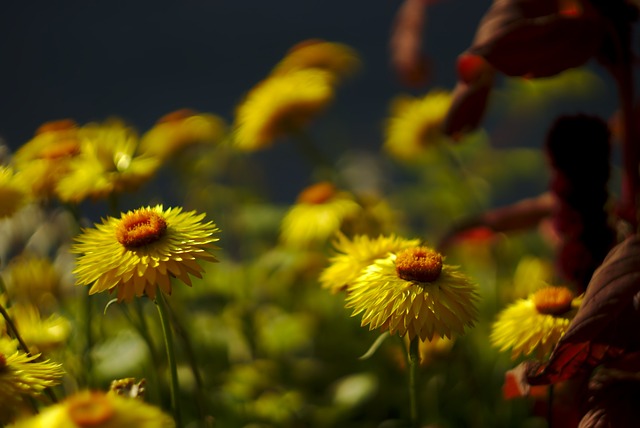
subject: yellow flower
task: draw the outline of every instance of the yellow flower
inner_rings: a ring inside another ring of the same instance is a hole
[[[336,293],[349,287],[352,282],[359,277],[363,270],[378,259],[386,258],[390,253],[394,253],[404,249],[418,246],[420,242],[418,239],[409,240],[393,235],[374,238],[364,235],[355,235],[352,240],[339,232],[333,245],[338,254],[330,258],[330,265],[324,269],[320,276],[320,282],[323,288],[329,289],[332,293]]]
[[[78,203],[88,198],[97,199],[103,199],[112,194],[135,190],[154,175],[160,165],[160,159],[154,156],[137,154],[138,138],[136,132],[118,120],[111,120],[101,124],[91,123],[86,125],[79,129],[77,134],[82,144],[80,153],[69,161],[67,174],[60,178],[56,186],[56,193],[62,201],[67,202]]]
[[[75,122],[70,119],[44,123],[36,132],[33,138],[19,148],[15,153],[12,160],[16,171],[16,178],[34,197],[47,199],[55,196],[55,188],[58,182],[69,170],[69,161],[81,153],[81,144],[78,134],[78,128]]]
[[[181,109],[164,116],[150,129],[141,137],[140,146],[140,152],[145,154],[163,159],[168,159],[180,151],[191,145],[202,143],[212,143],[221,140],[226,130],[226,125],[221,118],[213,114],[199,113],[186,109]]]
[[[10,421],[16,411],[21,405],[25,397],[37,397],[47,388],[59,384],[64,373],[60,364],[47,361],[37,361],[40,355],[29,355],[18,350],[16,341],[5,337],[0,339],[0,423],[6,423]]]
[[[205,215],[192,212],[182,212],[182,208],[170,208],[164,211],[162,205],[130,211],[118,218],[109,217],[92,229],[84,229],[71,251],[82,255],[78,258],[76,269],[77,284],[88,285],[92,284],[89,294],[105,291],[117,291],[118,301],[131,301],[134,296],[147,295],[154,300],[157,286],[165,294],[171,294],[170,277],[174,277],[191,286],[190,274],[200,278],[204,270],[197,262],[201,260],[213,262],[218,260],[210,253],[217,248],[213,243],[219,240],[212,235],[220,231],[212,222],[201,223]]]
[[[139,399],[127,398],[114,394],[109,394],[99,391],[89,391],[85,390],[76,393],[57,404],[47,407],[36,416],[18,421],[13,428],[121,428],[125,427],[148,428],[170,428],[175,427],[175,423],[170,416],[164,413],[161,409],[146,403]]]
[[[421,98],[416,98],[405,96],[397,97],[391,104],[391,116],[386,122],[384,148],[388,154],[401,161],[411,161],[425,153],[426,149],[439,144],[447,138],[441,131],[443,121],[451,103],[451,94],[444,90],[434,89]]]
[[[566,287],[548,286],[533,293],[526,299],[520,299],[502,311],[494,322],[490,339],[492,344],[502,351],[512,348],[512,359],[517,358],[520,354],[525,355],[535,354],[536,358],[542,359],[552,351],[558,341],[566,332],[581,303],[581,297],[575,298],[572,292]]]
[[[64,344],[69,336],[71,328],[70,322],[65,318],[57,314],[53,314],[43,320],[39,311],[35,306],[19,303],[10,307],[8,311],[23,339],[28,346],[31,352],[47,352]]]
[[[477,317],[477,309],[475,303],[478,297],[475,285],[454,266],[444,264],[442,255],[430,248],[422,246],[406,249],[377,260],[366,268],[362,274],[350,285],[346,298],[346,307],[354,309],[352,316],[363,313],[361,326],[369,325],[370,330],[377,329],[401,336],[408,335],[410,341],[417,337],[423,340],[432,340],[434,336],[450,338],[464,334],[466,327],[472,327]]]
[[[236,109],[234,128],[234,144],[241,151],[254,151],[268,147],[277,139],[298,131],[309,125],[312,120],[325,109],[333,99],[334,95],[330,74],[320,69],[301,69],[282,74],[272,75],[254,87]]]
[[[8,279],[7,284],[13,300],[17,302],[31,302],[40,308],[52,306],[56,304],[60,289],[61,276],[49,258],[25,253],[12,259],[7,268]]]
[[[0,205],[0,219],[11,216],[27,202],[27,192],[23,185],[16,179],[12,168],[0,166],[0,201],[3,201]]]
[[[315,39],[310,39],[299,43],[292,47],[284,58],[274,67],[273,74],[281,74],[300,69],[317,68],[328,71],[333,76],[335,80],[340,80],[353,74],[360,66],[360,61],[356,52],[350,47],[344,44],[328,42],[323,40]]]
[[[360,205],[352,199],[348,193],[339,191],[334,185],[328,182],[321,182],[305,188],[299,195],[297,202],[286,213],[281,226],[280,241],[287,246],[300,248],[320,243],[324,243],[339,230],[341,225],[347,218],[357,215],[361,209]]]

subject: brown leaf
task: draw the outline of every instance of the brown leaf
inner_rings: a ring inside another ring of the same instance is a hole
[[[640,426],[640,414],[637,410],[640,406],[640,378],[638,374],[609,370],[601,370],[593,377],[589,385],[589,397],[587,401],[588,409],[579,424],[579,428],[623,428]]]
[[[531,370],[527,376],[528,384],[546,384],[559,382],[590,371],[596,366],[614,361],[640,349],[640,334],[636,327],[640,319],[635,297],[640,291],[640,237],[633,235],[612,249],[601,265],[594,273],[586,292],[581,306],[571,323],[568,330],[558,343],[547,363]]]
[[[495,0],[479,24],[470,52],[484,57],[497,69],[508,76],[546,77],[555,75],[570,68],[581,66],[597,53],[603,38],[604,26],[599,15],[588,2],[548,0]]]
[[[398,10],[393,25],[390,42],[392,64],[402,82],[411,87],[420,87],[427,83],[429,75],[429,66],[428,62],[421,52],[422,46],[422,40],[426,18],[426,7],[432,1],[418,0],[405,0]]]

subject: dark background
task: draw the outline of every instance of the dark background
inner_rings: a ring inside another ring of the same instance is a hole
[[[442,0],[430,8],[424,39],[424,49],[431,58],[433,66],[429,85],[419,89],[410,89],[400,84],[390,65],[389,36],[400,0],[350,1],[328,0],[291,1],[234,1],[206,0],[162,1],[136,0],[116,2],[82,0],[59,2],[4,2],[0,16],[0,137],[14,149],[31,138],[36,128],[44,122],[70,117],[81,123],[119,116],[143,132],[165,113],[184,107],[217,114],[231,122],[234,108],[245,92],[266,76],[291,46],[305,39],[316,38],[348,44],[360,54],[364,66],[360,72],[338,89],[336,103],[314,126],[321,130],[320,141],[332,153],[361,149],[378,151],[382,143],[382,125],[393,97],[404,92],[419,96],[432,87],[454,88],[456,58],[470,43],[478,21],[491,0]],[[292,176],[308,174],[308,168],[288,156],[291,148],[278,147],[260,156],[275,172],[272,176],[273,186],[282,190],[277,196],[288,201],[301,187],[292,185]],[[545,129],[538,125],[536,133],[522,132],[537,144]],[[607,112],[610,107],[600,105],[601,110]],[[523,144],[523,137],[512,144]]]

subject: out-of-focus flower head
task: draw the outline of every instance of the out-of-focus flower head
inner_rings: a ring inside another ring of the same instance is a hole
[[[70,161],[81,153],[81,142],[78,132],[78,125],[72,120],[67,119],[45,123],[37,129],[33,138],[21,146],[15,153],[12,160],[15,169],[18,182],[28,190],[32,196],[36,198],[49,199],[55,197],[55,191],[58,181],[68,173]]]
[[[61,200],[67,202],[78,203],[88,198],[97,199],[103,199],[113,194],[136,190],[141,185],[150,179],[160,166],[160,158],[153,156],[136,154],[139,141],[137,133],[120,120],[114,119],[99,123],[90,123],[77,130],[77,135],[81,142],[81,152],[69,161],[68,171],[58,182],[56,186],[56,193]]]
[[[14,301],[21,303],[32,303],[42,309],[50,307],[55,305],[60,293],[61,276],[52,262],[49,258],[34,255],[34,254],[23,253],[22,255],[12,258],[7,267],[7,286]]]
[[[146,380],[142,378],[139,382],[134,378],[126,378],[122,379],[117,379],[112,381],[110,385],[108,393],[123,396],[130,398],[144,399],[145,394],[146,390]]]
[[[273,69],[272,74],[285,74],[296,70],[314,68],[322,69],[330,73],[336,83],[350,76],[358,70],[360,66],[360,60],[358,55],[354,49],[344,44],[324,41],[319,39],[310,39],[301,42],[293,46],[286,55]]]
[[[439,144],[449,138],[442,132],[443,121],[451,103],[451,96],[449,92],[439,89],[433,89],[420,99],[407,96],[400,96],[393,100],[390,111],[391,115],[386,121],[384,149],[393,157],[402,161],[410,161],[420,157],[426,150]]]
[[[84,390],[74,394],[57,404],[47,407],[36,416],[18,421],[14,428],[105,428],[128,427],[151,428],[175,428],[175,423],[171,417],[160,409],[137,399],[127,398],[114,394],[109,394],[99,391],[90,391]]]
[[[351,194],[340,190],[330,182],[320,182],[306,188],[299,194],[296,202],[286,213],[281,225],[280,241],[286,246],[298,248],[302,248],[324,243],[338,231],[345,220],[358,214],[361,210],[361,206],[356,202]]]
[[[190,146],[198,144],[214,144],[222,139],[226,131],[226,125],[223,119],[213,114],[201,113],[188,109],[181,109],[170,113],[160,118],[154,126],[142,135],[139,148],[140,153],[165,160],[169,159],[176,154]]]
[[[28,397],[39,397],[45,389],[59,384],[64,373],[60,364],[47,361],[37,361],[39,355],[29,355],[18,350],[16,341],[5,336],[0,338],[0,422],[7,423],[15,416],[14,412],[22,406],[24,400]]]
[[[359,277],[363,270],[377,260],[387,257],[390,253],[394,253],[404,249],[418,246],[421,242],[417,239],[406,239],[393,234],[386,236],[381,235],[375,238],[364,235],[357,235],[350,239],[342,233],[338,233],[333,245],[337,254],[330,258],[330,265],[324,269],[319,278],[322,288],[328,289],[334,294],[340,291],[347,289],[352,282]]]
[[[408,335],[409,340],[416,338],[423,340],[431,340],[436,336],[449,338],[466,333],[465,329],[473,326],[477,318],[476,302],[478,298],[477,287],[455,266],[444,264],[443,256],[431,248],[424,246],[417,246],[390,254],[385,258],[379,259],[364,269],[363,273],[349,286],[345,306],[353,309],[352,317],[362,313],[361,326],[369,325],[370,330],[377,329],[401,336]]]
[[[17,211],[28,201],[28,196],[27,189],[15,178],[15,174],[12,168],[3,166],[0,166],[0,200],[3,204],[0,204],[0,219],[12,216]]]
[[[513,360],[522,355],[535,354],[535,358],[542,359],[551,352],[559,340],[566,332],[581,303],[581,297],[575,297],[572,291],[566,287],[558,286],[546,286],[533,293],[527,299],[520,299],[500,312],[493,326],[490,338],[492,344],[504,351],[511,349]]]
[[[55,349],[66,343],[71,331],[71,323],[61,315],[53,314],[45,318],[42,317],[40,312],[36,306],[20,303],[12,306],[7,310],[16,326],[22,338],[29,348],[32,353],[47,352]]]
[[[193,212],[183,212],[180,207],[164,210],[161,204],[153,207],[141,208],[125,213],[119,218],[109,217],[92,229],[84,229],[71,249],[73,253],[80,254],[74,271],[79,285],[92,285],[89,294],[105,291],[116,291],[118,301],[130,301],[136,296],[146,295],[154,300],[158,288],[166,294],[171,294],[171,278],[174,277],[191,286],[190,274],[199,278],[204,270],[197,261],[217,262],[211,251],[218,249],[213,243],[219,240],[214,235],[220,231],[213,222],[202,223],[205,215]]]
[[[307,69],[293,70],[287,73],[271,75],[251,89],[236,109],[234,127],[234,146],[241,151],[254,151],[268,147],[280,138],[301,131],[333,101],[334,93],[331,74],[321,69],[313,68]]]

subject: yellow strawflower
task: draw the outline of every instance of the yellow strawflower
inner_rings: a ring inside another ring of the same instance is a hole
[[[329,72],[336,82],[337,82],[351,75],[358,70],[361,64],[358,55],[355,50],[345,44],[329,42],[318,39],[310,39],[301,42],[292,47],[286,55],[274,68],[272,74],[282,74],[295,70],[313,68],[318,68]]]
[[[362,326],[369,325],[370,330],[377,329],[401,336],[408,335],[409,341],[417,337],[423,340],[431,340],[436,336],[448,338],[464,334],[465,328],[474,326],[477,316],[476,303],[478,296],[475,285],[454,266],[444,264],[444,257],[436,251],[426,246],[419,246],[406,249],[377,260],[364,269],[363,273],[349,286],[345,306],[353,309],[352,317],[362,313]]]
[[[32,305],[23,303],[17,303],[9,308],[8,312],[16,326],[22,338],[29,348],[30,352],[47,352],[64,345],[69,337],[71,330],[71,323],[61,315],[53,314],[43,319],[38,308]]]
[[[70,160],[68,164],[68,171],[59,179],[55,188],[57,196],[64,202],[78,203],[88,198],[95,199],[104,199],[111,195],[128,191],[134,191],[153,176],[160,166],[160,159],[154,156],[137,154],[138,136],[134,130],[118,120],[110,120],[103,123],[90,123],[77,130],[77,135],[81,142],[81,152]]]
[[[188,147],[197,144],[210,144],[220,141],[226,132],[226,125],[223,119],[213,114],[200,113],[187,109],[181,109],[164,116],[150,129],[142,135],[139,148],[140,153],[166,160]]]
[[[299,131],[303,129],[330,104],[334,97],[331,73],[315,68],[307,69],[293,70],[287,73],[273,75],[267,78],[251,89],[236,109],[234,125],[234,144],[237,149],[244,151],[254,151],[268,147],[278,139]]]
[[[286,213],[281,226],[280,240],[285,246],[301,248],[325,242],[337,232],[345,220],[358,214],[361,210],[360,205],[354,201],[352,196],[346,192],[340,191],[332,184],[328,182],[320,182],[306,188],[300,193],[296,202]]]
[[[322,286],[334,293],[347,289],[352,282],[359,277],[363,270],[378,259],[386,258],[390,253],[394,253],[404,249],[418,246],[421,242],[417,239],[409,240],[392,234],[388,236],[379,236],[375,238],[364,235],[357,235],[350,239],[342,233],[338,233],[333,245],[337,254],[330,258],[330,265],[322,271],[319,279]]]
[[[59,384],[64,373],[60,364],[47,361],[37,361],[39,354],[29,355],[18,350],[16,341],[5,336],[0,338],[0,423],[7,423],[11,421],[16,411],[23,405],[23,401],[28,397],[37,397],[42,394],[45,389]]]
[[[401,161],[411,161],[422,156],[428,149],[442,143],[447,138],[442,132],[441,127],[451,103],[451,94],[447,91],[439,89],[434,89],[421,98],[402,96],[395,98],[391,104],[390,115],[386,122],[385,129],[385,138],[383,149],[391,156]]]
[[[57,404],[45,408],[36,416],[18,421],[13,428],[126,428],[130,427],[143,428],[175,428],[175,423],[171,417],[158,408],[138,399],[124,397],[114,394],[109,394],[99,391],[89,391],[85,390],[76,393]]]
[[[41,309],[56,305],[60,292],[61,276],[50,259],[33,254],[23,253],[22,255],[13,258],[7,266],[7,285],[13,300],[17,302],[31,302]]]
[[[532,355],[541,360],[551,352],[559,340],[566,332],[581,303],[581,298],[576,298],[568,288],[556,286],[547,286],[533,293],[526,299],[520,299],[502,311],[494,322],[490,339],[492,344],[504,351],[511,349],[512,357],[514,359],[521,355]]]
[[[211,252],[217,248],[213,243],[219,240],[214,235],[220,231],[212,222],[202,223],[205,215],[192,212],[183,212],[181,207],[164,210],[161,204],[153,207],[141,208],[122,214],[121,218],[109,217],[92,229],[83,229],[71,251],[80,255],[74,272],[77,284],[84,285],[91,285],[90,294],[106,291],[117,292],[118,301],[130,301],[136,296],[147,295],[154,300],[157,288],[167,294],[171,294],[171,278],[174,277],[191,286],[190,274],[199,278],[204,270],[197,262],[202,261],[217,262]]]

